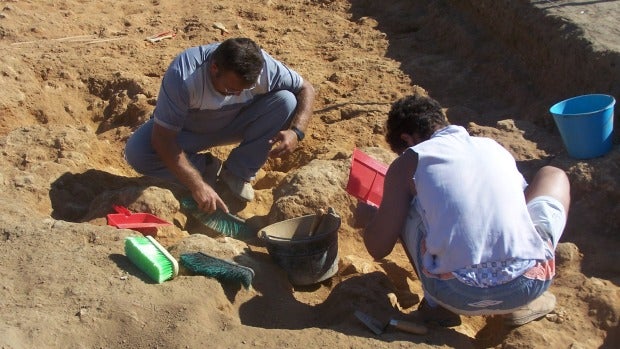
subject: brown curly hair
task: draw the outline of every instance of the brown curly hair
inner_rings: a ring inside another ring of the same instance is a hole
[[[430,138],[433,133],[438,129],[449,125],[448,120],[444,113],[440,104],[435,100],[428,96],[416,93],[416,94],[404,97],[393,103],[389,113],[386,126],[387,130],[385,138],[392,151],[401,154],[409,145],[400,137],[403,133],[412,135],[416,134],[421,138],[425,140]]]

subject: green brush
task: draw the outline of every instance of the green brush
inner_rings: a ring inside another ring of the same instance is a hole
[[[256,231],[249,227],[244,220],[234,215],[222,211],[218,209],[212,213],[208,213],[201,211],[198,207],[196,202],[191,198],[185,198],[181,200],[181,207],[207,227],[212,230],[222,235],[240,240],[247,240],[256,236]]]
[[[161,283],[167,280],[174,278],[178,273],[178,264],[175,258],[171,256],[169,252],[151,236],[130,236],[125,239],[125,254],[135,265],[157,283]]]
[[[229,282],[237,282],[242,284],[247,290],[250,286],[255,273],[251,268],[211,256],[201,252],[197,252],[195,253],[185,253],[180,255],[180,261],[185,267],[194,273],[212,277],[220,281]]]

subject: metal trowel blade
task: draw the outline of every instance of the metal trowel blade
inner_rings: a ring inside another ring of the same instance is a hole
[[[354,311],[354,315],[372,331],[377,335],[381,335],[384,331],[386,326],[376,319],[358,310]]]

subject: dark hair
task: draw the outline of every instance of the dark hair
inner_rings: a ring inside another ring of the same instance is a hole
[[[416,134],[424,140],[429,139],[436,130],[449,125],[448,121],[439,102],[425,95],[416,93],[416,94],[404,97],[394,103],[388,115],[387,126],[387,130],[385,138],[393,151],[400,154],[409,146],[401,137],[403,133],[412,135]]]
[[[248,38],[232,38],[224,41],[216,48],[213,54],[213,59],[218,68],[225,71],[233,71],[243,79],[248,84],[256,81],[263,67],[264,61],[261,49],[255,42]]]

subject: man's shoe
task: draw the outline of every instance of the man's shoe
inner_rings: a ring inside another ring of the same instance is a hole
[[[204,179],[210,186],[214,186],[220,173],[222,169],[222,161],[217,158],[210,153],[205,153],[205,166],[206,164],[205,170],[202,175]]]
[[[435,307],[430,306],[425,298],[423,298],[419,305],[417,310],[421,320],[427,323],[431,324],[435,324],[442,327],[452,327],[457,326],[461,324],[461,319],[458,314],[454,313],[449,310],[438,305]]]
[[[250,183],[241,178],[234,175],[225,169],[221,172],[220,177],[227,185],[233,194],[239,199],[248,202],[252,201],[254,198],[254,191]]]
[[[556,302],[555,296],[551,292],[547,291],[533,301],[511,313],[503,315],[505,325],[514,327],[515,326],[520,326],[542,317],[551,312],[555,308]]]

